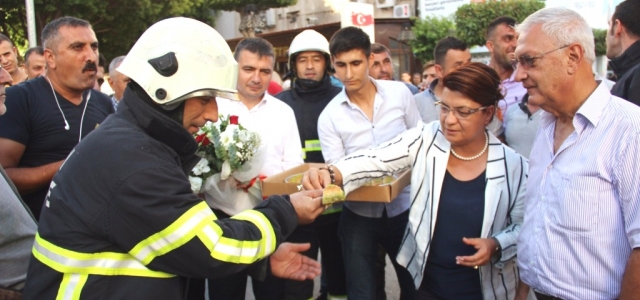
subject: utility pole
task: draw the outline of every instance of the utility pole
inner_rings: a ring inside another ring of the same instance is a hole
[[[35,13],[34,3],[33,0],[25,0],[26,4],[27,23],[28,35],[29,47],[34,47],[38,45],[36,32]]]

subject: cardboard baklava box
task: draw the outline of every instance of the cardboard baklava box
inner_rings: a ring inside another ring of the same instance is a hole
[[[346,201],[369,202],[376,202],[389,203],[398,196],[403,189],[410,184],[411,178],[411,170],[406,170],[396,175],[395,179],[391,183],[380,186],[363,186],[346,195]],[[325,164],[315,163],[306,163],[290,169],[283,172],[269,177],[262,181],[262,194],[264,198],[272,195],[291,194],[298,192],[298,184],[294,183],[286,183],[285,180],[290,176],[303,173],[311,167],[319,168],[325,166]]]

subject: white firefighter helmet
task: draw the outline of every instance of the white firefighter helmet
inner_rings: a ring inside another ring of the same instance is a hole
[[[227,43],[218,32],[208,25],[193,19],[179,17],[162,20],[154,24],[145,31],[132,48],[117,70],[131,79],[144,89],[151,99],[166,109],[172,109],[188,98],[195,97],[222,97],[237,100],[237,86],[238,66]]]
[[[297,54],[302,52],[309,51],[316,51],[320,52],[324,54],[326,59],[330,60],[330,54],[329,43],[325,37],[321,34],[314,30],[308,29],[298,34],[292,41],[289,48],[289,66],[290,70],[295,71],[295,63],[294,61]],[[328,60],[328,65],[330,63]]]

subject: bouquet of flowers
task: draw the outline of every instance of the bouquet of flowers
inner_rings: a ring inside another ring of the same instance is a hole
[[[203,184],[210,176],[219,174],[220,180],[226,180],[231,175],[241,182],[250,180],[259,174],[240,174],[243,172],[233,173],[239,170],[256,156],[260,148],[261,142],[260,136],[255,132],[249,131],[238,123],[238,116],[227,116],[219,115],[219,122],[213,123],[209,122],[203,126],[195,136],[198,147],[196,154],[201,157],[200,162],[193,168],[189,177],[192,189],[196,193],[200,193]]]

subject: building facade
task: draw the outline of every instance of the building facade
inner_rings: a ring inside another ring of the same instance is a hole
[[[288,7],[280,8],[274,8],[258,13],[264,27],[255,32],[256,36],[263,37],[274,45],[276,56],[276,70],[282,77],[288,70],[288,47],[294,37],[305,29],[313,29],[322,34],[329,40],[334,33],[341,28],[341,13],[344,1],[336,0],[332,1],[298,0],[297,4]],[[407,34],[410,30],[411,24],[410,17],[415,17],[416,5],[414,0],[362,0],[357,2],[373,4],[375,30],[375,41],[386,46],[391,50],[395,77],[399,76],[400,72],[420,72],[421,68],[417,63],[407,42]],[[241,23],[240,13],[223,11],[218,15],[215,28],[227,41],[233,50],[244,35],[239,30]]]

